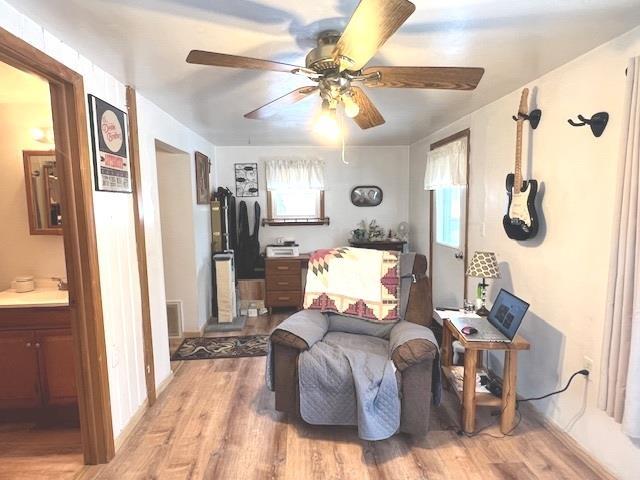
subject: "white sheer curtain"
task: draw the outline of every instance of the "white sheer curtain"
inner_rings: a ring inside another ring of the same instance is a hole
[[[427,156],[427,161],[424,182],[424,190],[435,190],[442,187],[459,186],[463,186],[467,185],[467,163],[468,141],[466,136],[446,144],[429,152]]]
[[[279,157],[265,159],[266,169],[266,183],[268,191],[292,189],[300,189],[325,190],[324,162],[320,159],[311,157]]]
[[[626,111],[623,120],[623,148],[619,172],[611,262],[603,344],[603,361],[598,405],[617,421],[622,423],[623,431],[631,437],[640,438],[640,192],[640,56],[631,60],[627,73]]]

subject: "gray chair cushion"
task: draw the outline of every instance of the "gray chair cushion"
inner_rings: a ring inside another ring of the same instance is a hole
[[[329,324],[328,332],[341,332],[365,335],[388,339],[390,331],[395,325],[395,323],[389,324],[383,324],[371,322],[367,320],[350,317],[334,314],[328,314]]]

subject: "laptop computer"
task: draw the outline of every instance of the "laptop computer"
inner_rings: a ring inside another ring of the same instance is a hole
[[[472,342],[476,341],[489,342],[511,342],[515,336],[529,307],[528,303],[503,289],[501,289],[486,319],[481,317],[458,317],[451,320],[456,329],[465,337],[466,341]],[[471,334],[463,334],[462,329],[467,326],[477,329],[477,333]]]

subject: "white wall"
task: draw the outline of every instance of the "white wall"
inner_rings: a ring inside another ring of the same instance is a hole
[[[195,232],[193,227],[191,178],[192,162],[188,154],[180,153],[168,153],[159,149],[156,156],[157,163],[160,217],[161,221],[165,290],[167,301],[182,301],[183,322],[182,329],[186,332],[195,332],[199,330],[197,305],[197,272],[194,254]]]
[[[17,275],[32,275],[38,278],[58,277],[65,278],[66,272],[63,237],[54,235],[30,235],[23,158],[23,150],[50,150],[52,146],[36,142],[30,134],[30,128],[52,126],[50,102],[47,89],[42,97],[33,99],[34,103],[27,104],[23,103],[0,104],[0,165],[2,173],[0,181],[0,223],[2,227],[0,238],[0,291],[10,288],[10,284]]]
[[[140,288],[138,275],[132,195],[94,192],[94,203],[110,390],[114,433],[117,437],[146,399],[141,318]],[[155,167],[155,140],[159,139],[192,155],[195,149],[213,157],[214,146],[197,135],[138,94],[139,131],[145,225],[156,380],[157,386],[169,377],[170,370],[162,260],[162,246],[159,216],[156,206],[158,202],[157,178]],[[0,0],[0,27],[21,38],[82,75],[86,92],[97,96],[125,111],[125,85],[62,42],[4,1]],[[199,270],[206,272],[208,235],[206,222],[199,221],[196,237],[196,254],[200,264]],[[206,273],[202,273],[199,279],[199,301],[203,306],[208,303],[205,293],[207,282]],[[201,220],[207,215],[205,206],[195,210]]]
[[[252,146],[247,147],[216,147],[216,154],[219,185],[228,187],[235,192],[234,163],[258,163],[260,196],[256,198],[236,198],[247,202],[250,220],[253,218],[253,205],[255,200],[259,200],[262,210],[262,219],[267,215],[264,158],[276,156],[307,155],[324,159],[326,164],[326,177],[325,210],[330,219],[330,226],[262,227],[260,231],[260,241],[262,249],[278,237],[294,237],[300,244],[301,251],[311,251],[315,249],[346,245],[351,232],[363,218],[369,221],[375,218],[382,227],[395,229],[401,221],[406,221],[409,203],[406,182],[408,174],[408,147],[346,147],[346,165],[341,162],[339,149],[323,147],[298,147],[292,146],[264,147]],[[381,205],[377,207],[356,207],[350,203],[350,190],[357,185],[376,185],[382,188],[384,197]],[[254,228],[252,219],[249,227]]]
[[[195,195],[195,151],[202,152],[212,160],[211,179],[216,177],[216,163],[214,159],[215,146],[185,127],[168,114],[142,96],[138,94],[138,114],[142,183],[145,211],[145,234],[147,253],[147,260],[156,375],[157,386],[170,375],[169,350],[168,342],[165,289],[163,268],[163,250],[160,212],[157,207],[160,203],[157,180],[156,147],[158,141],[175,149],[187,153],[191,162],[191,179],[193,231],[193,256],[198,274],[197,285],[197,331],[205,324],[210,315],[211,305],[211,269],[210,240],[211,234],[208,205],[197,205]]]
[[[515,143],[515,124],[510,118],[517,110],[520,91],[514,92],[411,146],[410,159],[412,247],[424,253],[428,248],[428,198],[421,185],[429,144],[465,128],[471,128],[469,251],[485,249],[497,252],[503,278],[492,283],[490,298],[494,299],[500,287],[508,288],[532,304],[522,327],[522,333],[531,343],[532,351],[520,353],[518,387],[522,397],[540,395],[564,385],[571,373],[583,368],[583,356],[594,359],[594,370],[588,383],[579,376],[567,392],[547,401],[535,402],[535,407],[568,432],[592,455],[622,479],[637,479],[640,475],[640,443],[634,443],[622,433],[619,426],[596,407],[601,361],[601,343],[607,286],[613,210],[623,110],[626,65],[629,57],[640,54],[640,28],[612,41],[529,84],[537,104],[543,111],[541,124],[525,144],[532,158],[525,165],[525,177],[538,179],[543,186],[543,226],[537,239],[521,244],[508,239],[500,224],[506,208],[505,175],[513,170]],[[565,121],[581,113],[588,116],[599,111],[608,111],[612,117],[603,137],[595,139],[588,128],[572,128]]]

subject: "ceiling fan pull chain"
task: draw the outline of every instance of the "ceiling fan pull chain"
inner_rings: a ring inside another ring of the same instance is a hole
[[[340,115],[341,125],[340,129],[341,133],[342,140],[341,159],[343,163],[343,164],[348,165],[350,163],[346,161],[345,156],[345,141],[344,120],[344,115]]]

